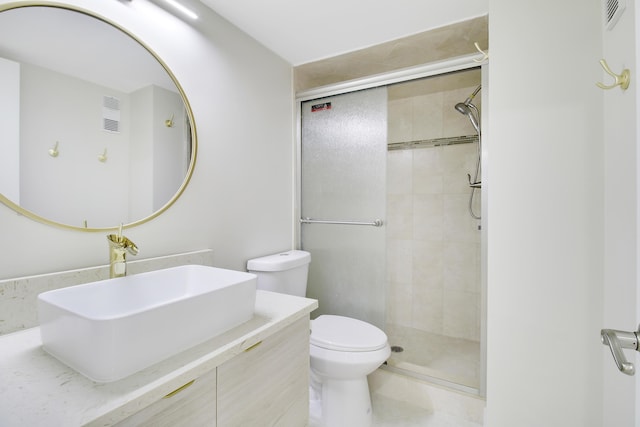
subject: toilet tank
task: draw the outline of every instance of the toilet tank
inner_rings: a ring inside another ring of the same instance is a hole
[[[305,251],[295,250],[290,251],[248,260],[247,265],[247,269],[249,272],[257,275],[257,287],[258,289],[304,297],[306,293],[308,270],[311,258],[309,253]]]

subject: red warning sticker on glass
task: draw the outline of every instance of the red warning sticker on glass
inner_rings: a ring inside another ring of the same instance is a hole
[[[332,108],[331,103],[332,102],[327,102],[329,103],[324,103],[320,104],[312,105],[311,110],[311,112],[323,111],[324,110],[329,110]]]

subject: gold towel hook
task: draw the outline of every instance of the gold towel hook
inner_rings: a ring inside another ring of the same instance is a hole
[[[474,62],[481,63],[488,60],[489,58],[489,54],[481,49],[479,46],[478,42],[474,42],[474,45],[478,52],[482,54],[484,56],[480,59],[473,59]]]
[[[629,69],[624,69],[620,75],[613,72],[609,67],[607,63],[603,58],[599,62],[606,73],[615,78],[614,84],[610,85],[606,85],[597,81],[596,85],[603,89],[612,89],[619,85],[622,90],[626,90],[629,86],[630,82],[630,73]]]

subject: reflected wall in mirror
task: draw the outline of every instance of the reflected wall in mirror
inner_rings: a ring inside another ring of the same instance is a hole
[[[84,11],[48,6],[8,6],[0,9],[0,135],[2,151],[0,158],[0,201],[21,213],[42,222],[73,228],[95,231],[142,223],[164,211],[179,197],[189,180],[195,163],[196,143],[193,117],[184,93],[173,75],[155,54],[122,29]]]

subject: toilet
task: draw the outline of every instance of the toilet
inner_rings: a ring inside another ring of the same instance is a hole
[[[348,317],[333,315],[322,315],[311,321],[310,350],[310,378],[311,418],[317,418],[321,426],[330,427],[369,427],[372,423],[372,409],[367,376],[380,366],[390,355],[390,347],[385,333],[377,327],[362,321]],[[305,297],[306,293],[308,270],[311,258],[307,251],[292,250],[247,261],[247,271],[257,275],[257,289]],[[313,404],[319,400],[319,414],[315,413]]]

